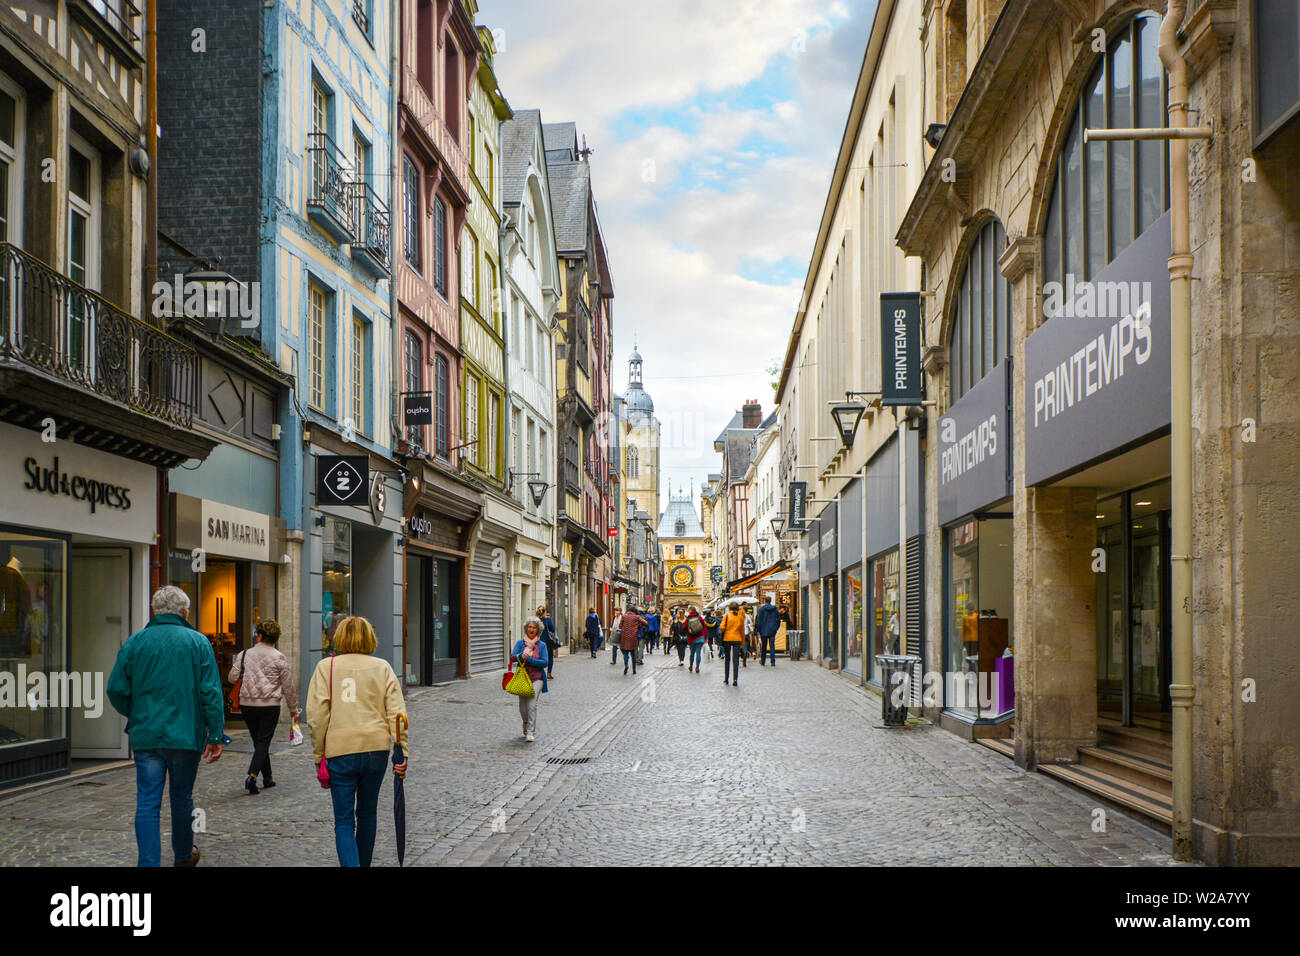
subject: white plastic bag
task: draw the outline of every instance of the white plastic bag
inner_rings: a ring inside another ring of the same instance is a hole
[[[304,736],[301,730],[300,725],[298,720],[293,720],[291,725],[289,741],[290,746],[298,746],[304,743]]]

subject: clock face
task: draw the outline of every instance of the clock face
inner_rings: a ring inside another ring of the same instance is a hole
[[[688,588],[693,585],[695,576],[693,568],[689,565],[676,565],[671,572],[670,579],[675,587],[682,588]]]

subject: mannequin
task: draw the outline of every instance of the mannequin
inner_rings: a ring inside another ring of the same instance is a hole
[[[26,639],[31,603],[30,592],[22,573],[22,564],[16,555],[12,555],[0,572],[0,660],[13,660],[27,656]]]

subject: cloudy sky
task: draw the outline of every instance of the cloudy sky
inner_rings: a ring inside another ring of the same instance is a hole
[[[775,404],[768,367],[783,357],[875,7],[875,0],[663,0],[651,4],[612,0],[482,0],[478,22],[491,27],[498,39],[497,74],[512,108],[540,108],[543,122],[573,121],[590,148],[595,193],[614,278],[615,354],[613,389],[621,394],[627,383],[627,358],[635,343],[644,358],[645,381],[663,428],[663,483],[676,489],[721,467],[711,441],[746,399],[761,400],[765,416]]]

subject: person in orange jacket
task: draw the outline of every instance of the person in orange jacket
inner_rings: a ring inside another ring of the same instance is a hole
[[[724,686],[730,677],[731,686],[738,686],[738,678],[745,638],[746,618],[738,603],[732,602],[723,618],[720,626],[724,656]]]

